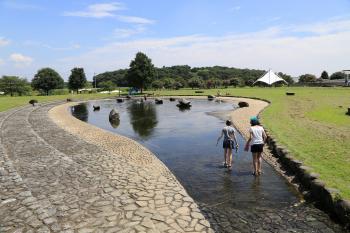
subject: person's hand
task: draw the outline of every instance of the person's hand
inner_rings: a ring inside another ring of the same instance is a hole
[[[246,144],[244,149],[245,151],[249,151],[249,144]]]

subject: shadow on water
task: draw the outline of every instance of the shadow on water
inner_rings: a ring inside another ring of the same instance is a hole
[[[83,104],[74,105],[76,106],[71,107],[71,114],[75,117],[82,121],[87,122],[88,122],[89,113],[87,104],[85,103],[81,103]]]

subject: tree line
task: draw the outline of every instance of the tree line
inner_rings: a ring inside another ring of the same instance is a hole
[[[50,68],[42,68],[36,73],[30,84],[26,79],[15,76],[3,76],[0,80],[0,91],[4,92],[7,95],[12,95],[10,96],[19,95],[26,95],[30,94],[33,89],[44,95],[49,95],[51,90],[57,89],[61,89],[65,87],[64,79],[54,69]],[[69,77],[67,85],[69,89],[77,92],[79,89],[84,87],[87,83],[86,76],[83,68],[73,68]]]
[[[220,66],[206,67],[191,67],[187,65],[179,65],[175,66],[158,68],[153,65],[151,60],[145,53],[140,52],[136,54],[135,59],[131,61],[129,69],[121,69],[114,71],[102,73],[94,76],[93,82],[99,87],[101,83],[111,82],[118,86],[133,86],[142,89],[146,88],[159,89],[163,88],[170,89],[177,89],[186,87],[195,88],[212,88],[234,86],[250,86],[267,71],[262,70],[248,69],[243,69]],[[294,81],[290,75],[279,73],[277,73],[289,83],[293,83]]]
[[[144,53],[138,52],[135,57],[130,63],[129,69],[121,69],[114,71],[101,73],[93,77],[93,84],[98,88],[110,91],[118,87],[136,87],[142,91],[149,88],[156,89],[166,88],[167,89],[178,89],[186,87],[195,88],[213,88],[233,86],[252,86],[255,81],[263,75],[266,71],[253,69],[242,69],[222,66],[204,67],[191,67],[187,65],[179,65],[175,66],[158,68],[154,66],[151,59]],[[66,86],[71,90],[78,92],[78,90],[92,84],[86,80],[86,76],[83,68],[72,68],[67,84],[65,85],[63,78],[52,68],[43,68],[38,71],[30,83],[25,79],[14,76],[3,76],[0,80],[0,90],[8,95],[26,95],[30,93],[32,89],[38,91],[42,94],[47,95],[54,89],[60,89]],[[327,72],[323,71],[319,79],[344,79],[346,75],[341,72],[336,72],[329,76]],[[299,83],[309,83],[316,82],[317,76],[310,74],[304,74],[299,77]],[[293,79],[290,75],[279,72],[278,75],[290,84],[294,83]]]

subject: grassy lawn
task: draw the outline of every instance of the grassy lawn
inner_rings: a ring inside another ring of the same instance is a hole
[[[205,92],[199,94],[190,89],[184,89],[173,91],[154,91],[155,94],[164,95],[205,95],[212,94],[216,95],[219,90],[222,95],[228,94],[234,96],[257,97],[270,100],[272,103],[262,114],[264,124],[275,137],[292,152],[295,157],[300,160],[306,165],[313,168],[314,172],[319,173],[328,186],[338,189],[344,198],[350,199],[350,116],[344,115],[350,105],[350,88],[311,88],[295,87],[293,88],[237,88],[202,90]],[[70,98],[81,99],[89,99],[111,97],[116,95],[100,94],[82,94],[80,95],[74,95],[23,97],[0,97],[0,111],[27,104],[30,99],[35,98],[40,102]],[[295,92],[296,96],[285,96],[286,91],[291,92]]]
[[[58,100],[66,100],[67,98],[83,100],[88,99],[96,99],[103,98],[114,97],[117,95],[115,94],[82,94],[76,95],[78,94],[71,95],[73,94],[69,94],[67,95],[63,95],[41,96],[18,96],[14,97],[6,96],[0,97],[0,112],[8,110],[8,109],[28,104],[29,100],[34,99],[38,100],[39,103]]]
[[[325,181],[329,186],[340,190],[342,196],[347,199],[350,199],[350,116],[344,115],[350,105],[350,88],[310,88],[296,87],[294,88],[240,88],[220,89],[221,94],[229,93],[230,95],[262,98],[270,100],[272,103],[262,114],[263,124],[269,129],[279,142],[286,146],[293,154],[298,159],[321,175],[321,179]],[[195,95],[195,91],[190,89],[175,91],[159,91],[154,93],[162,95]],[[204,95],[212,94],[216,94],[218,90],[204,90]],[[291,92],[295,92],[296,96],[285,96],[286,91]]]

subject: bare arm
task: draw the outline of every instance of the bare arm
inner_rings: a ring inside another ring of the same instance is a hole
[[[267,136],[264,130],[263,131],[263,135],[262,133],[264,143],[266,143],[267,137]]]
[[[219,140],[220,141],[224,134],[222,130],[221,133],[222,134],[218,137],[216,145],[218,145]]]
[[[246,143],[245,148],[246,152],[247,151],[249,150],[249,146],[252,139],[252,132],[250,132],[249,137],[249,138]]]
[[[237,148],[238,146],[238,144],[237,139],[234,131],[232,134],[232,138],[236,146]]]

